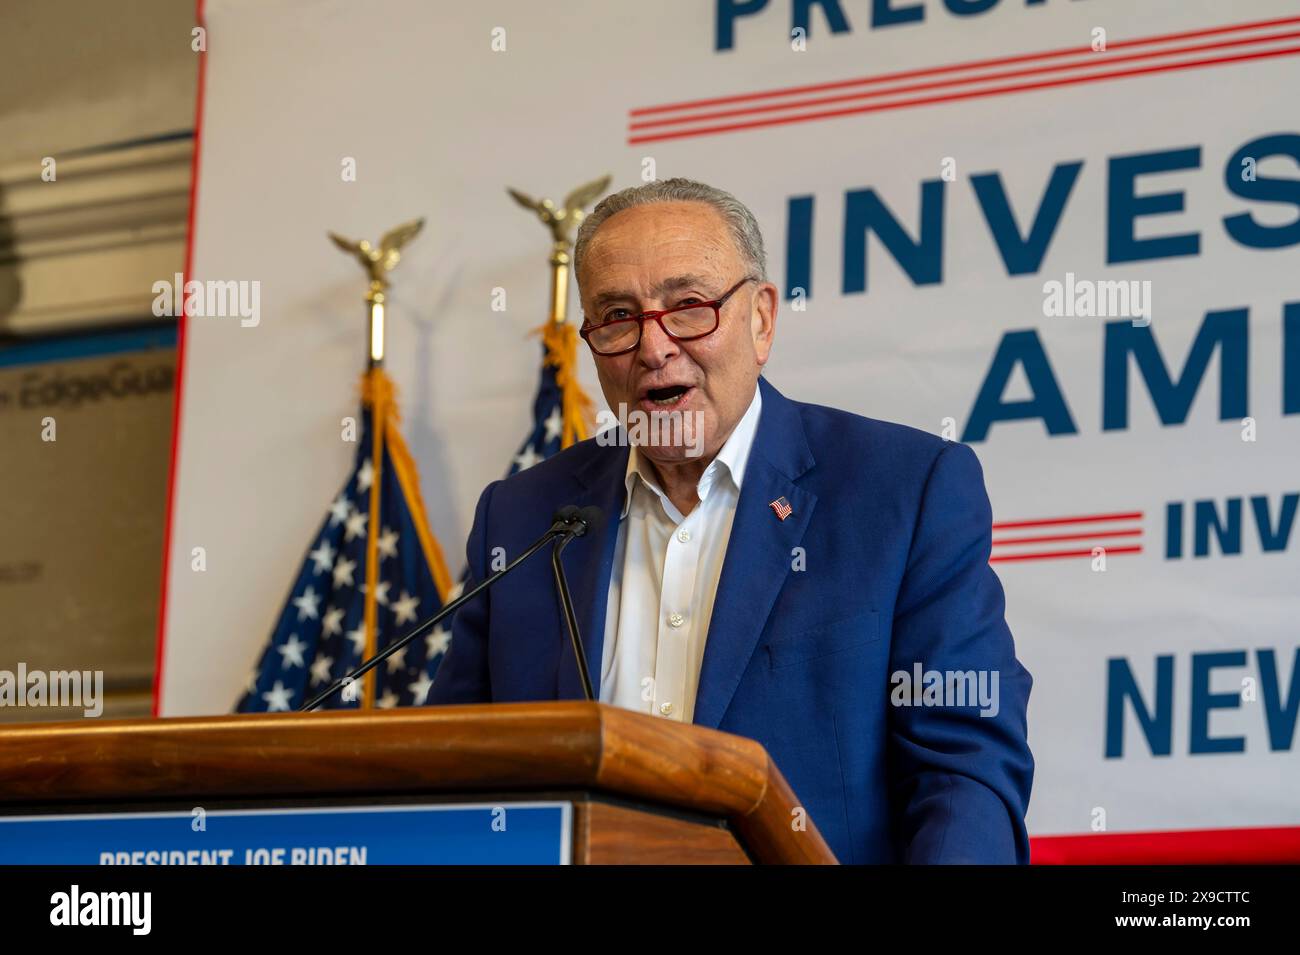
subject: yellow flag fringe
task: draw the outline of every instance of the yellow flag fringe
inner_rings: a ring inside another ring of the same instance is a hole
[[[377,621],[378,543],[380,516],[380,489],[382,484],[383,442],[387,406],[392,396],[391,383],[385,383],[382,370],[373,367],[366,372],[362,387],[364,404],[368,404],[371,410],[371,430],[372,447],[371,463],[373,476],[369,490],[369,508],[366,555],[366,591],[364,605],[364,620],[366,640],[365,659],[373,657],[377,651]],[[361,705],[363,709],[373,709],[375,684],[375,670],[365,673]]]
[[[545,350],[544,364],[556,368],[556,380],[561,392],[561,408],[563,423],[561,438],[562,449],[587,438],[594,428],[594,404],[579,383],[577,377],[577,329],[570,323],[549,321],[533,332],[541,334]]]
[[[379,517],[379,496],[385,444],[412,518],[415,529],[441,601],[446,602],[452,583],[442,551],[429,526],[426,510],[420,490],[417,469],[399,429],[400,417],[395,385],[381,368],[371,368],[364,373],[361,382],[361,398],[363,405],[371,409],[373,436],[373,456],[374,480],[371,486],[370,513],[367,546],[367,589],[365,605],[366,658],[377,653],[377,592]],[[366,677],[363,707],[370,708],[373,704],[373,669]]]

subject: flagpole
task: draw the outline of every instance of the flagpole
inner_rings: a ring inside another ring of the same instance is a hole
[[[588,437],[592,403],[577,381],[576,367],[577,331],[568,321],[568,293],[573,248],[577,229],[586,215],[584,208],[607,190],[613,177],[608,175],[574,188],[559,206],[549,198],[538,200],[508,186],[507,191],[519,205],[535,213],[551,232],[552,246],[549,262],[551,275],[550,316],[541,330],[546,351],[545,361],[556,368],[556,380],[561,390],[562,418],[561,447],[565,448]]]
[[[553,245],[549,262],[552,276],[551,289],[551,307],[549,321],[555,324],[564,324],[567,320],[568,307],[567,303],[571,255],[568,242],[557,241]]]
[[[391,386],[384,372],[388,275],[400,260],[400,249],[423,228],[423,218],[400,225],[386,233],[376,248],[365,240],[352,241],[330,232],[330,237],[338,247],[353,254],[368,272],[369,284],[366,296],[367,310],[368,351],[366,371],[363,380],[363,404],[369,404],[371,421],[371,466],[373,475],[369,489],[366,554],[366,587],[364,604],[365,658],[372,658],[378,651],[378,595],[379,572],[378,543],[381,530],[381,491],[383,474],[384,444],[391,392]],[[372,709],[375,704],[375,672],[371,670],[365,674],[361,700],[361,708]]]

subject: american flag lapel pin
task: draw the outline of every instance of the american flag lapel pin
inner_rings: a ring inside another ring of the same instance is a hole
[[[792,514],[792,508],[785,497],[782,496],[771,502],[769,506],[782,522]]]

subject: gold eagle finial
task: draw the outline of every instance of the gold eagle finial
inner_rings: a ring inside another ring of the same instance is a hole
[[[377,248],[366,240],[352,240],[333,232],[328,233],[330,239],[341,249],[352,254],[366,270],[372,284],[387,286],[387,275],[400,261],[402,248],[414,238],[423,228],[425,219],[419,218],[394,227],[383,235]]]
[[[612,179],[610,174],[579,186],[570,192],[560,206],[550,199],[537,200],[518,190],[508,187],[507,191],[519,205],[536,213],[541,221],[549,227],[556,244],[571,245],[577,228],[585,216],[584,207],[588,205],[607,189]]]

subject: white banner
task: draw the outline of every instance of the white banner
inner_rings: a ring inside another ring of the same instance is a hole
[[[1296,724],[1300,701],[1300,118],[1300,13],[1293,0],[1075,0],[667,0],[657,4],[210,1],[193,279],[260,283],[259,319],[196,317],[186,323],[160,708],[165,715],[226,712],[234,703],[282,604],[291,575],[352,457],[339,420],[353,413],[366,344],[361,271],[324,238],[327,230],[368,238],[419,214],[429,223],[395,272],[388,359],[434,526],[456,574],[478,491],[504,471],[527,426],[539,348],[525,334],[546,316],[548,234],[506,196],[505,186],[557,198],[579,183],[611,171],[615,188],[680,174],[726,188],[751,206],[766,231],[773,279],[786,290],[769,379],[789,396],[913,425],[970,443],[983,463],[995,514],[994,554],[1020,656],[1036,680],[1028,716],[1037,771],[1028,824],[1033,835],[1300,825]],[[583,354],[583,382],[599,397],[590,360]],[[204,547],[206,571],[193,570],[193,548]]]

